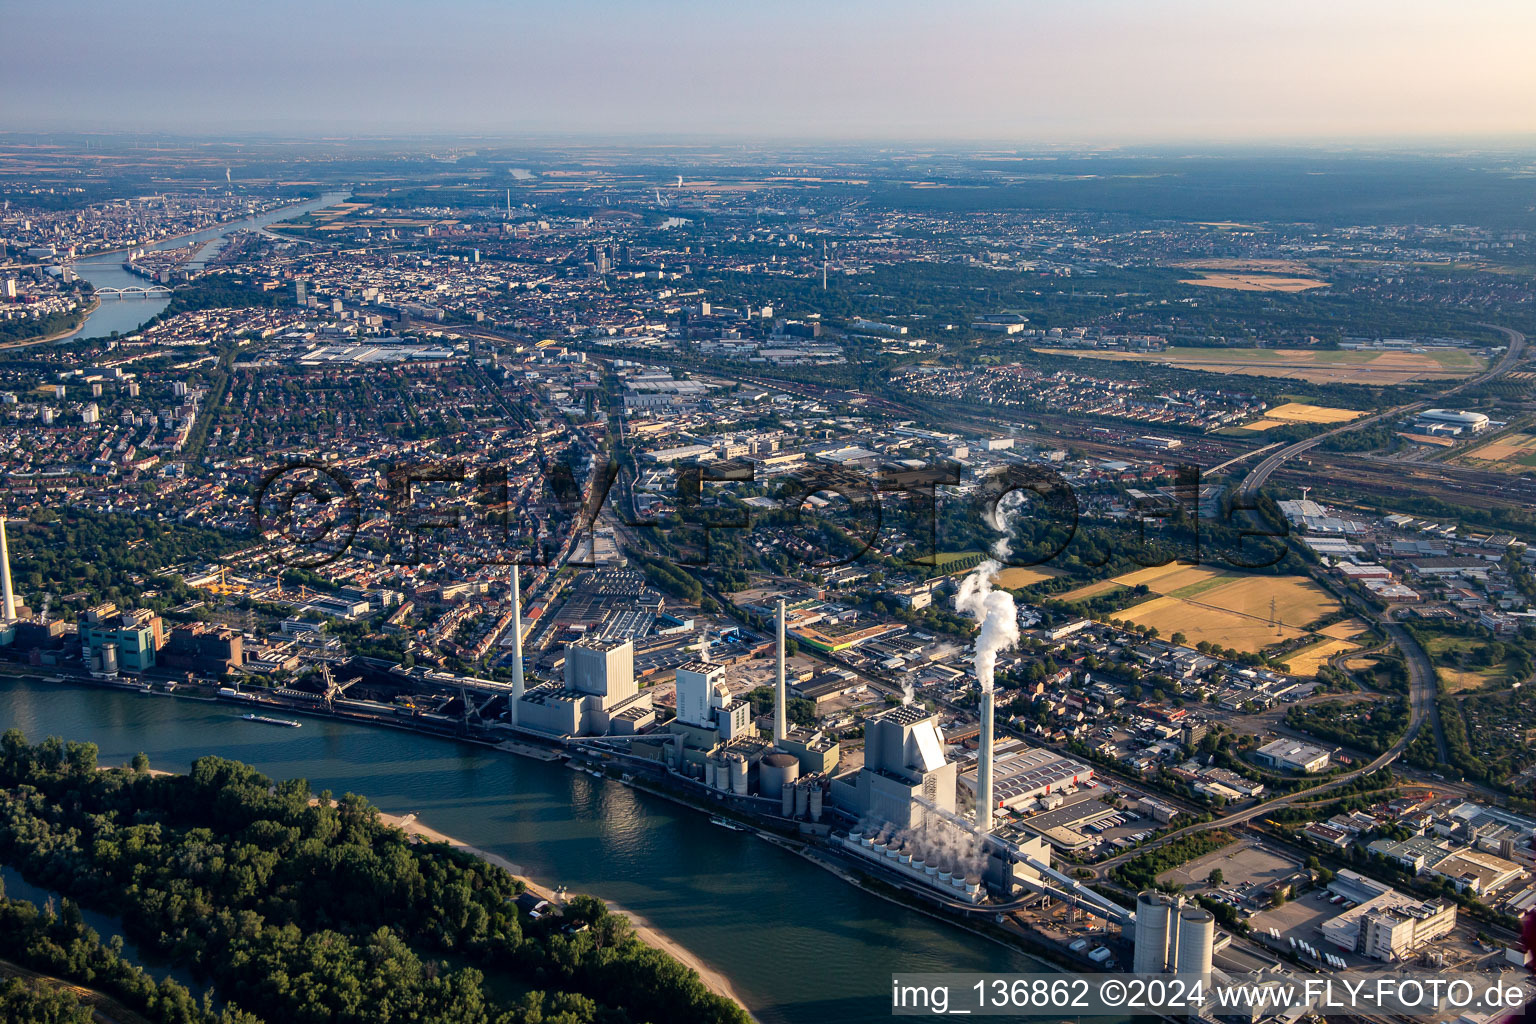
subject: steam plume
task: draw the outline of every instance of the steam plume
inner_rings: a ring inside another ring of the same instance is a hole
[[[993,689],[996,661],[998,654],[1015,646],[1019,640],[1017,611],[1013,598],[1007,591],[993,589],[992,577],[1003,568],[995,561],[989,559],[984,561],[963,580],[954,601],[954,609],[969,615],[982,624],[976,640],[973,667],[981,689],[988,692]]]

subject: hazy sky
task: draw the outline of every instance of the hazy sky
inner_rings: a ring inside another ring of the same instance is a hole
[[[698,0],[520,2],[377,0],[370,3],[280,0],[11,0],[0,14],[0,128],[120,128],[165,131],[269,130],[299,132],[424,130],[514,133],[525,131],[629,132],[781,137],[987,139],[1023,142],[1468,136],[1536,133],[1536,0],[959,0],[843,2],[836,0]]]

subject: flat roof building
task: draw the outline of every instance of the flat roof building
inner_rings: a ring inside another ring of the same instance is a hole
[[[1330,760],[1331,752],[1323,748],[1282,737],[1262,747],[1254,752],[1259,763],[1269,767],[1306,774],[1316,773],[1327,768]]]

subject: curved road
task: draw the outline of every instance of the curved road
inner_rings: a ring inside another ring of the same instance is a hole
[[[1091,867],[1096,877],[1104,878],[1112,868],[1142,853],[1196,832],[1242,824],[1306,797],[1322,793],[1376,771],[1398,759],[1412,741],[1427,718],[1434,730],[1438,757],[1442,764],[1448,760],[1448,752],[1436,705],[1437,687],[1435,670],[1426,653],[1401,625],[1384,616],[1379,624],[1403,654],[1410,682],[1410,721],[1402,736],[1387,750],[1366,765],[1332,777],[1323,783],[1257,804],[1214,820],[1177,829],[1141,846]],[[1432,401],[1440,401],[1468,387],[1499,378],[1518,361],[1526,340],[1524,335],[1509,328],[1495,327],[1509,338],[1508,350],[1492,368],[1431,398],[1361,419],[1289,446],[1270,455],[1252,469],[1237,490],[1244,496],[1251,496],[1283,463],[1331,437],[1427,406]]]
[[[1248,498],[1285,462],[1311,449],[1326,439],[1386,420],[1399,417],[1450,397],[1466,388],[1493,380],[1503,375],[1518,361],[1526,341],[1526,335],[1512,329],[1484,324],[1504,334],[1508,340],[1506,351],[1496,364],[1482,373],[1468,378],[1433,397],[1378,413],[1364,419],[1356,420],[1284,448],[1268,456],[1251,471],[1238,488],[1240,494]]]
[[[1249,499],[1281,465],[1297,455],[1309,450],[1328,438],[1403,415],[1448,398],[1465,389],[1499,378],[1520,360],[1526,340],[1526,335],[1509,328],[1483,324],[1504,334],[1508,341],[1505,353],[1496,363],[1483,373],[1470,377],[1430,398],[1382,412],[1362,420],[1358,420],[1286,447],[1267,457],[1252,470],[1238,488],[1240,494]],[[1443,764],[1448,762],[1449,753],[1436,702],[1438,688],[1435,670],[1427,654],[1404,628],[1384,615],[1378,622],[1403,654],[1409,677],[1410,720],[1401,747],[1412,740],[1427,718],[1433,728],[1438,761]]]

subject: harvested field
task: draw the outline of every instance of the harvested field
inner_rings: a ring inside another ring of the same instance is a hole
[[[1202,273],[1200,277],[1180,280],[1180,284],[1240,291],[1295,293],[1328,286],[1328,282],[1310,278],[1288,277],[1258,274],[1220,273]]]
[[[1060,596],[1060,600],[1074,601],[1097,597],[1115,590],[1124,588],[1112,580],[1108,580],[1089,584],[1067,591]]]
[[[1338,605],[1330,595],[1305,578],[1262,576],[1174,563],[1164,566],[1143,569],[1065,593],[1063,599],[1076,600],[1098,596],[1119,588],[1147,587],[1154,596],[1112,616],[1155,628],[1163,638],[1182,631],[1191,646],[1203,641],[1252,653],[1280,641],[1307,635],[1306,625],[1338,610]],[[1336,624],[1317,634],[1320,640],[1341,642],[1365,628],[1356,619]],[[1347,643],[1331,653],[1353,646]],[[1271,622],[1271,607],[1277,623]]]
[[[1266,417],[1288,422],[1331,424],[1349,422],[1361,416],[1363,412],[1355,410],[1325,407],[1293,402],[1272,408],[1265,413]]]
[[[1337,639],[1350,639],[1358,636],[1369,628],[1366,623],[1358,619],[1351,618],[1329,625],[1318,632],[1325,636]]]
[[[1464,454],[1459,461],[1477,466],[1484,469],[1494,469],[1517,473],[1536,469],[1536,435],[1525,433],[1510,433],[1497,438]]]
[[[1008,567],[999,572],[991,578],[995,586],[1013,590],[1019,589],[1047,579],[1055,577],[1057,573],[1036,567]]]
[[[1327,664],[1332,657],[1350,650],[1355,649],[1357,645],[1348,640],[1338,639],[1331,639],[1296,651],[1286,657],[1286,664],[1291,674],[1310,677],[1316,675],[1319,668]]]

